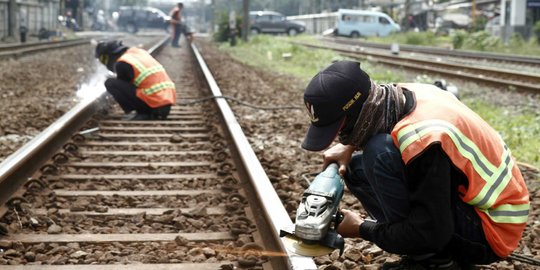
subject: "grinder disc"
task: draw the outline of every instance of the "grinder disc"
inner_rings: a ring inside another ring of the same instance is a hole
[[[325,255],[331,253],[334,249],[318,244],[309,244],[305,243],[300,239],[292,235],[287,235],[282,238],[285,247],[289,251],[298,255],[310,257],[315,257]]]

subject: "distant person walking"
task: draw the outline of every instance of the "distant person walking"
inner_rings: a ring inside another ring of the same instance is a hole
[[[183,31],[182,17],[183,3],[180,2],[171,10],[170,15],[171,19],[170,22],[172,30],[173,37],[172,40],[172,47],[178,48],[180,47],[179,42],[180,37]]]

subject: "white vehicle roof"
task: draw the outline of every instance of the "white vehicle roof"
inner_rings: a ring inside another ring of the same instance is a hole
[[[339,8],[338,13],[342,13],[364,15],[373,15],[384,16],[388,16],[388,15],[382,12],[374,11],[363,10],[345,9],[340,9]]]

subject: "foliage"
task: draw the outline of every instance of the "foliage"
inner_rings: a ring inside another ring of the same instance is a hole
[[[526,42],[521,34],[517,33],[513,33],[509,41],[509,46],[512,47],[522,47],[524,46]]]
[[[468,49],[481,51],[485,51],[489,48],[499,47],[500,39],[491,35],[485,31],[478,31],[480,32],[475,32],[467,36],[467,37],[464,42],[463,47],[464,49]]]
[[[537,21],[534,26],[533,29],[534,32],[537,38],[539,45],[540,43],[540,21]]]
[[[456,30],[451,33],[452,42],[454,50],[455,49],[461,49],[468,35],[466,31],[464,30]]]
[[[228,40],[232,37],[231,36],[229,21],[229,15],[228,11],[222,11],[217,15],[218,19],[216,23],[218,24],[218,29],[213,35],[214,40],[218,42],[224,42]],[[236,20],[236,30],[234,34],[238,37],[242,36],[241,35],[242,17],[237,15]]]
[[[488,18],[485,16],[478,16],[473,22],[469,30],[469,32],[474,32],[481,31],[486,28],[485,27],[488,21]]]
[[[496,48],[501,48],[501,42],[500,38],[491,35],[485,31],[481,31],[470,33],[463,30],[459,30],[452,33],[452,38],[454,49],[461,49],[481,51],[496,51]]]
[[[413,45],[430,46],[435,46],[440,44],[446,42],[446,40],[442,38],[438,38],[435,33],[427,31],[428,32],[421,32],[407,31],[409,32],[398,33],[394,33],[386,37],[370,37],[366,39],[369,41],[385,43],[396,43]]]

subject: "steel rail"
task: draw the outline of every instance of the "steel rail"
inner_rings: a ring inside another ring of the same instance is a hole
[[[308,47],[323,49],[330,49],[350,57],[357,58],[361,55],[371,56],[379,62],[391,65],[400,66],[420,70],[426,70],[451,76],[472,80],[480,81],[500,85],[506,85],[515,87],[519,90],[525,90],[529,91],[540,92],[540,76],[534,74],[520,73],[512,71],[497,70],[497,69],[466,66],[451,63],[435,62],[428,60],[408,58],[371,52],[361,52],[350,49],[337,48],[329,46],[304,43],[305,42],[292,42],[296,44]],[[521,78],[517,80],[515,79],[507,79],[507,77]],[[488,74],[496,74],[489,77]]]
[[[29,43],[13,45],[8,45],[0,46],[0,58],[20,57],[32,53],[39,52],[47,50],[63,48],[74,46],[90,44],[92,39],[84,38],[79,38],[77,39],[65,40],[59,41],[45,42]]]
[[[0,205],[4,205],[15,193],[45,162],[51,158],[54,154],[80,127],[105,105],[108,94],[104,90],[101,95],[82,100],[70,110],[18,150],[6,158],[0,165]],[[165,37],[148,51],[152,54],[156,53],[159,49],[165,45],[170,37]]]
[[[483,52],[463,50],[455,50],[423,46],[399,44],[400,51],[434,54],[435,55],[450,56],[466,58],[482,59],[495,61],[508,62],[519,64],[540,65],[540,57],[525,56],[506,54]],[[357,45],[372,48],[390,50],[392,45],[390,44],[386,44],[339,38],[334,38],[324,37],[320,40],[336,43],[351,45]]]
[[[318,269],[312,258],[299,256],[290,252],[286,249],[282,240],[279,236],[279,230],[290,226],[293,224],[289,216],[264,170],[241,128],[232,110],[225,99],[221,98],[214,98],[215,102],[220,111],[222,120],[226,124],[228,135],[235,144],[230,147],[237,153],[235,162],[240,163],[238,170],[243,169],[242,175],[248,177],[254,190],[253,195],[257,197],[256,200],[259,204],[258,208],[265,217],[265,224],[257,224],[270,226],[268,231],[273,237],[270,239],[265,239],[265,245],[270,245],[277,250],[286,254],[288,256],[270,258],[270,262],[274,265],[274,269],[280,269],[275,267],[283,264],[283,259],[290,269],[298,270],[309,269]],[[206,80],[206,83],[211,91],[213,96],[222,96],[222,93],[214,78],[195,44],[191,44],[192,51]]]

